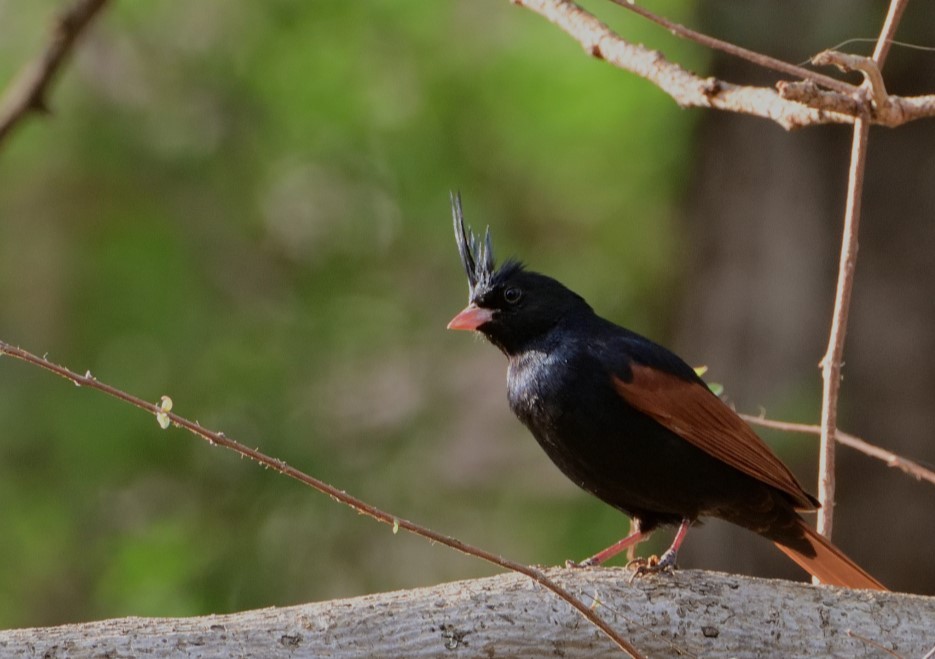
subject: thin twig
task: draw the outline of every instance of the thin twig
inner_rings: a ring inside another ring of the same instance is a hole
[[[847,635],[860,641],[874,649],[881,651],[893,657],[900,659],[904,659],[903,655],[893,651],[874,640],[861,635],[849,629],[847,631]]]
[[[841,366],[858,246],[858,233],[869,126],[869,122],[862,118],[855,121],[848,180],[848,189],[834,309],[827,351],[821,363],[823,383],[821,419],[821,439],[819,455],[818,497],[822,506],[818,514],[817,531],[830,539],[833,525],[835,449],[834,439],[837,427],[837,407],[841,376]]]
[[[60,70],[74,46],[78,38],[109,0],[78,0],[56,17],[46,49],[33,61],[24,66],[0,99],[0,143],[21,120],[30,113],[47,113],[49,109],[47,95],[56,73]]]
[[[908,4],[908,0],[892,0],[889,7],[880,36],[877,41],[872,58],[877,64],[881,71],[894,41],[893,39],[896,33],[903,14]]]
[[[886,463],[890,467],[896,468],[918,480],[925,481],[935,485],[935,472],[912,460],[901,456],[872,444],[860,438],[837,429],[835,438],[838,443]],[[820,435],[822,428],[818,425],[804,424],[774,420],[752,415],[740,414],[741,418],[751,424],[767,428],[790,432]]]
[[[721,51],[733,56],[749,61],[762,67],[774,70],[796,78],[807,80],[843,94],[854,94],[858,88],[848,83],[742,47],[693,30],[654,13],[630,0],[609,0],[615,4],[639,15],[665,28],[675,35],[712,49]]]
[[[837,430],[837,409],[840,385],[842,361],[858,246],[858,236],[867,147],[870,123],[867,115],[863,113],[855,120],[848,180],[848,189],[834,309],[827,350],[822,360],[823,391],[821,417],[821,437],[818,482],[818,493],[822,507],[818,514],[817,531],[830,539],[833,528],[835,441]],[[878,69],[882,69],[889,47],[886,42],[893,38],[907,0],[892,0],[874,52],[874,59]]]
[[[252,449],[218,432],[204,428],[197,423],[166,410],[158,404],[148,402],[95,379],[89,372],[82,376],[64,367],[0,340],[0,352],[51,372],[79,386],[97,390],[152,414],[166,418],[175,426],[185,429],[213,445],[219,445],[300,482],[369,517],[397,529],[403,529],[415,535],[493,564],[525,575],[550,590],[577,610],[581,615],[607,635],[619,648],[634,658],[642,657],[639,651],[590,608],[564,588],[535,568],[517,563],[386,512],[293,467],[278,459],[270,457],[256,449]]]

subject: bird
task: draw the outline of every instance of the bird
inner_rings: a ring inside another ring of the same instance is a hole
[[[649,339],[599,316],[582,297],[551,277],[530,270],[515,258],[496,265],[489,226],[482,241],[465,225],[460,194],[450,194],[456,242],[469,285],[469,304],[448,323],[449,330],[477,331],[508,357],[507,388],[509,406],[556,466],[579,487],[631,518],[630,535],[585,560],[568,566],[595,566],[644,541],[659,527],[678,526],[672,545],[658,560],[643,561],[636,569],[641,574],[675,569],[678,551],[690,527],[706,517],[720,518],[765,537],[822,584],[863,589],[887,590],[882,584],[806,523],[799,513],[816,510],[821,506],[768,446],[679,356]]]

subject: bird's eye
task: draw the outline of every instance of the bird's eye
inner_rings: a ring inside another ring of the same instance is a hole
[[[518,302],[522,296],[522,290],[515,287],[511,287],[504,290],[503,297],[506,302],[510,304],[514,304]]]

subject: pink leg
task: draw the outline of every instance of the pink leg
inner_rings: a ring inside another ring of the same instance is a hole
[[[670,568],[674,568],[676,564],[677,554],[682,543],[692,523],[690,519],[683,519],[681,523],[674,539],[668,550],[663,554],[654,570],[655,571],[662,571]]]
[[[635,525],[635,530],[625,537],[609,547],[586,559],[578,563],[571,561],[566,561],[566,565],[570,567],[589,567],[601,564],[625,550],[649,538],[651,533],[644,533],[640,531],[638,525]]]

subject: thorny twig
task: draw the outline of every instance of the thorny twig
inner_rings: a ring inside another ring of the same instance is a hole
[[[184,429],[214,445],[222,446],[277,472],[294,479],[371,518],[390,526],[395,530],[401,528],[415,535],[509,570],[521,573],[550,590],[570,605],[605,634],[622,650],[635,658],[642,657],[641,653],[589,607],[538,569],[511,561],[488,551],[465,543],[384,511],[297,469],[278,459],[270,457],[258,450],[250,448],[218,432],[207,429],[158,405],[141,399],[96,379],[89,372],[83,375],[0,340],[0,352],[51,372],[79,386],[94,389],[159,417],[167,418],[173,425]]]

